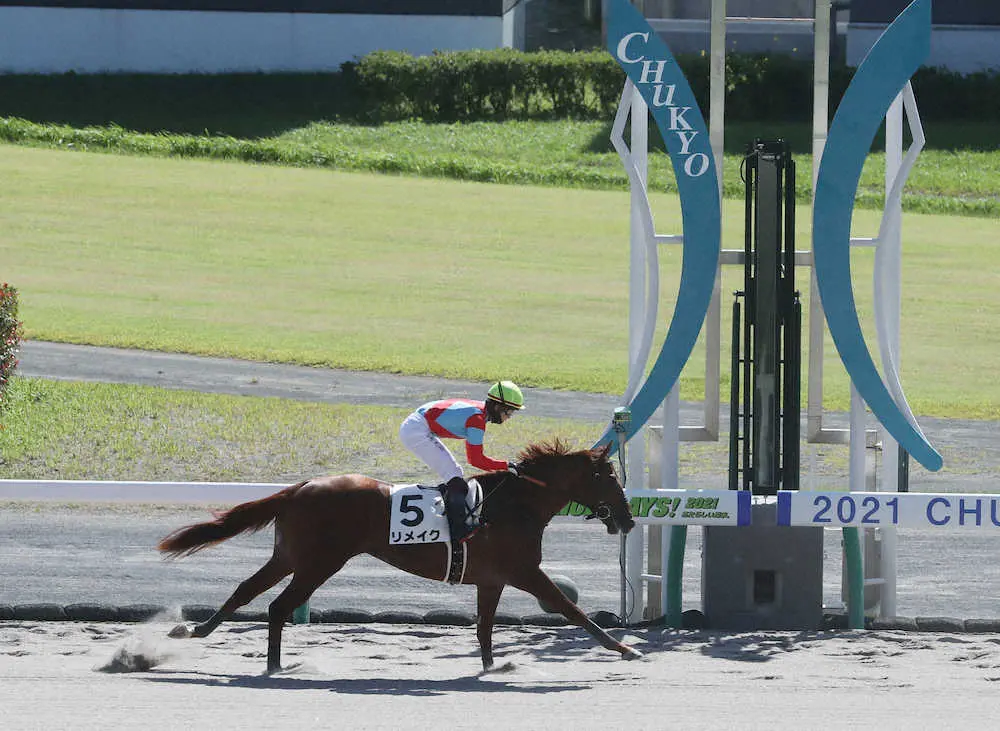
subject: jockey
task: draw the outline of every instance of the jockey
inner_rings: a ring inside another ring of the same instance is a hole
[[[517,475],[515,463],[488,458],[483,452],[486,423],[502,424],[516,411],[524,407],[523,393],[512,381],[499,381],[490,386],[485,401],[451,398],[426,403],[420,406],[405,419],[398,432],[403,445],[436,472],[446,487],[447,511],[452,540],[468,541],[478,527],[471,519],[465,504],[468,488],[462,469],[441,439],[465,439],[466,460],[473,467],[486,471],[508,470]]]

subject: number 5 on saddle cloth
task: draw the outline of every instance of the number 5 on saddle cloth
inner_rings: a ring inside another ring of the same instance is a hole
[[[395,485],[390,488],[391,501],[388,544],[399,545],[440,542],[447,543],[451,540],[451,531],[446,514],[443,490],[448,490],[446,486],[425,486],[413,484],[409,485]],[[465,503],[467,513],[473,515],[478,523],[482,497],[482,490],[477,480],[469,480]],[[465,523],[465,515],[454,522],[460,525]]]

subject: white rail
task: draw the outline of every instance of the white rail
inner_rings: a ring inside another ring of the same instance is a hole
[[[181,482],[34,480],[20,480],[2,479],[0,483],[0,500],[83,503],[100,502],[173,504],[221,504],[243,502],[269,496],[292,483]]]

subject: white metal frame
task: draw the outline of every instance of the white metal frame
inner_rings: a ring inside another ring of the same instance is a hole
[[[648,169],[648,138],[646,105],[627,81],[611,137],[629,175],[631,186],[629,383],[623,403],[627,404],[640,385],[654,333],[659,293],[659,275],[656,243],[682,243],[683,235],[655,235],[646,189]],[[874,279],[875,314],[880,353],[887,385],[910,422],[916,426],[898,380],[901,261],[901,197],[903,184],[925,141],[912,89],[908,83],[887,114],[885,209],[877,237],[851,239],[851,246],[875,246],[876,252]],[[833,429],[823,425],[823,368],[825,320],[815,275],[811,270],[807,410],[807,442],[849,444],[849,484],[851,491],[864,491],[867,486],[866,450],[880,445],[882,451],[881,490],[898,490],[898,445],[889,434],[867,429],[867,407],[852,384],[849,429]],[[715,441],[719,438],[721,333],[721,265],[744,263],[743,250],[723,250],[705,325],[706,346],[704,424],[691,426],[679,424],[679,396],[675,385],[663,403],[661,433],[654,460],[658,489],[679,489],[679,442],[684,441]],[[815,0],[814,33],[813,163],[812,178],[814,187],[828,132],[831,0]],[[722,197],[724,130],[726,0],[712,0],[710,23],[710,90],[709,133]],[[635,588],[629,595],[637,598],[629,608],[623,592],[622,613],[628,623],[642,618],[645,583],[660,583],[660,607],[666,606],[666,569],[664,562],[672,527],[666,525],[656,542],[656,528],[650,534],[650,553],[659,552],[660,576],[643,572],[644,528],[635,529],[625,542],[625,578]],[[881,585],[879,608],[881,616],[895,616],[897,545],[895,528],[879,528],[882,545],[880,577],[866,577],[867,585]],[[645,438],[639,433],[631,440],[628,458],[628,485],[645,475]],[[904,158],[902,152],[904,107],[914,141]],[[632,149],[626,149],[621,133],[630,112]],[[796,252],[796,264],[812,267],[812,252]],[[740,18],[731,20],[747,23],[755,19]]]

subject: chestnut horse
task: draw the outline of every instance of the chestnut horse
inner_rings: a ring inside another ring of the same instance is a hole
[[[390,545],[390,485],[366,476],[350,474],[303,481],[266,498],[244,503],[216,515],[215,520],[183,527],[164,538],[157,548],[170,556],[185,556],[240,534],[275,524],[274,552],[268,562],[240,586],[212,617],[190,629],[181,624],[170,633],[175,637],[205,637],[234,612],[292,573],[291,581],[269,606],[267,673],[279,671],[282,630],[295,608],[306,602],[312,593],[356,555],[368,554],[406,572],[429,579],[444,580],[450,548],[448,543]],[[571,602],[540,568],[543,532],[553,516],[571,500],[586,506],[605,524],[609,533],[627,532],[635,526],[622,487],[609,460],[607,447],[571,452],[558,441],[528,447],[519,455],[519,477],[503,471],[476,476],[483,489],[483,526],[467,543],[467,561],[462,583],[477,586],[477,634],[484,671],[493,667],[492,632],[496,611],[504,587],[510,585],[528,593],[588,631],[600,644],[630,660],[642,656],[638,651],[614,639]]]

